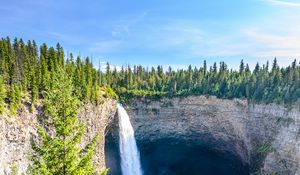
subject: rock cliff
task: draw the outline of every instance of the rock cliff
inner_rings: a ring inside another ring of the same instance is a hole
[[[271,104],[267,105],[261,104],[249,104],[244,100],[228,100],[218,99],[214,97],[194,96],[182,98],[164,98],[157,101],[148,99],[136,99],[126,106],[127,112],[129,113],[135,132],[137,141],[145,143],[163,139],[177,140],[195,146],[205,144],[212,149],[223,152],[228,152],[235,155],[240,158],[243,163],[249,165],[252,169],[261,168],[265,174],[270,174],[275,173],[287,175],[295,175],[300,174],[300,107],[296,106],[290,108],[286,108],[280,105]],[[30,138],[36,136],[36,127],[39,121],[41,109],[32,114],[24,106],[16,117],[0,116],[0,174],[9,174],[13,165],[17,168],[19,173],[26,172],[27,168],[30,163],[29,158],[31,148],[30,145]],[[102,105],[95,107],[91,105],[87,105],[81,109],[79,118],[81,122],[87,122],[87,133],[84,138],[86,144],[98,131],[102,137],[99,143],[95,161],[100,169],[105,166],[104,148],[105,132],[112,132],[113,137],[118,137],[117,128],[118,117],[113,120],[116,112],[116,101],[108,100]]]
[[[0,174],[2,175],[10,174],[13,167],[15,167],[19,174],[24,173],[26,174],[28,166],[30,163],[30,153],[31,149],[30,140],[33,136],[34,138],[37,134],[37,127],[40,117],[42,109],[37,109],[35,113],[30,113],[25,104],[16,116],[9,117],[5,115],[0,116]],[[112,100],[107,100],[105,103],[96,107],[90,104],[85,105],[80,111],[79,120],[87,124],[87,132],[84,138],[83,145],[90,141],[97,132],[100,136],[100,141],[98,142],[97,151],[95,157],[95,162],[100,171],[105,165],[105,159],[104,155],[105,129],[107,125],[110,121],[115,116],[116,108],[116,101]]]
[[[296,106],[292,108],[288,109],[282,106],[273,104],[265,105],[259,105],[249,104],[244,100],[224,100],[213,97],[207,98],[203,96],[191,96],[183,98],[164,98],[158,101],[146,99],[136,99],[127,106],[127,111],[131,117],[132,123],[135,129],[136,139],[143,142],[149,142],[160,139],[167,138],[183,141],[187,144],[194,144],[205,143],[214,150],[229,152],[238,156],[244,163],[249,165],[254,172],[256,168],[261,168],[265,174],[277,173],[286,175],[291,174],[291,175],[300,174],[300,107]]]

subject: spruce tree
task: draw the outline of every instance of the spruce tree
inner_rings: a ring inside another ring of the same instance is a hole
[[[46,60],[43,55],[41,55],[40,60],[40,81],[41,91],[44,91],[50,88],[50,74],[48,70],[48,66]]]
[[[17,85],[13,84],[12,83],[9,95],[10,105],[10,115],[13,115],[17,113],[17,111],[21,104],[22,96],[21,98],[21,94],[22,88],[21,90],[21,85]]]
[[[38,86],[37,81],[38,81],[35,74],[33,74],[31,78],[31,111],[35,110],[34,109],[34,106],[38,98]]]
[[[107,85],[110,86],[111,86],[112,78],[112,76],[110,68],[110,65],[107,61],[106,68],[106,77]]]
[[[5,96],[5,89],[3,79],[1,75],[0,78],[0,113],[1,115],[4,111],[5,113],[5,104],[4,100]]]
[[[44,123],[47,127],[46,129],[39,125],[38,131],[40,138],[38,141],[32,143],[32,147],[34,151],[32,159],[33,160],[33,164],[31,168],[31,173],[34,175],[90,175],[95,174],[96,168],[93,164],[92,160],[95,150],[98,136],[95,136],[91,142],[86,145],[82,150],[79,145],[81,142],[86,129],[85,125],[78,123],[78,110],[80,103],[77,97],[73,95],[73,88],[71,79],[67,77],[65,71],[61,68],[53,74],[51,88],[46,92],[44,101],[45,103],[45,118],[47,118]],[[105,170],[98,174],[106,174],[106,170]],[[48,131],[52,129],[52,132]]]
[[[1,63],[2,61],[1,69],[1,73],[3,77],[4,82],[5,84],[9,84],[10,80],[9,74],[10,66],[10,61],[9,57],[7,44],[6,40],[3,39],[1,50],[1,56],[2,58]]]

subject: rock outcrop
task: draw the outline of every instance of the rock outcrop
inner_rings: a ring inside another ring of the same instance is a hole
[[[0,116],[0,174],[2,175],[10,174],[13,167],[17,169],[18,173],[19,174],[23,173],[27,174],[27,169],[30,164],[30,154],[31,150],[30,139],[37,136],[37,127],[42,110],[41,109],[35,110],[37,111],[31,114],[24,104],[24,107],[22,107],[17,115],[11,117],[4,115]],[[79,120],[87,124],[87,132],[84,137],[82,145],[84,145],[90,141],[94,137],[97,132],[100,136],[95,157],[95,162],[100,171],[105,165],[104,149],[105,139],[105,128],[115,115],[116,109],[116,100],[106,100],[105,103],[96,107],[90,104],[85,105],[80,111]]]
[[[145,142],[149,142],[165,138],[172,138],[184,141],[188,144],[206,143],[213,149],[221,151],[226,151],[239,156],[242,161],[254,169],[260,167],[265,174],[280,173],[278,174],[291,175],[300,174],[300,108],[296,106],[292,108],[288,109],[282,106],[273,104],[265,105],[260,105],[248,104],[246,100],[224,100],[213,97],[207,98],[203,96],[192,96],[183,98],[164,98],[158,101],[143,99],[136,99],[127,106],[127,111],[131,117],[132,123],[135,129],[136,139]]]

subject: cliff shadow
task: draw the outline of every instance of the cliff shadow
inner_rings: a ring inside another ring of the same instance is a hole
[[[115,117],[111,120],[105,131],[105,159],[106,167],[109,168],[108,175],[122,175],[121,170],[120,161],[119,142],[119,135],[118,114],[116,113]]]
[[[174,139],[168,138],[163,138],[163,139],[151,141],[138,141],[138,145],[140,150],[141,157],[141,161],[143,169],[144,175],[200,175],[249,175],[249,167],[242,162],[239,157],[235,156],[228,152],[224,151],[219,151],[212,149],[209,145],[204,142],[200,144],[198,140],[196,144],[192,144],[188,143],[183,140]]]

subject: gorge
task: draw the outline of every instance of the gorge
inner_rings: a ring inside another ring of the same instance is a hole
[[[165,98],[154,100],[142,98],[133,100],[124,106],[130,118],[131,123],[135,132],[135,136],[141,156],[141,164],[145,174],[177,174],[188,169],[191,175],[201,171],[205,174],[213,173],[234,174],[248,174],[260,168],[265,175],[274,173],[295,175],[300,173],[300,141],[299,136],[300,126],[299,122],[300,112],[299,105],[288,108],[274,104],[252,104],[244,100],[235,99],[231,100],[219,99],[215,97],[193,96],[178,98]],[[100,132],[101,136],[95,160],[100,171],[105,165],[110,168],[109,174],[117,175],[121,173],[120,159],[118,143],[119,135],[119,123],[116,110],[117,104],[116,100],[108,100],[103,104],[97,107],[90,105],[84,107],[80,114],[80,121],[86,121],[89,128],[84,140],[91,139],[95,132]],[[9,174],[13,165],[17,166],[19,174],[26,171],[30,162],[28,156],[30,152],[30,138],[35,136],[39,110],[31,115],[25,107],[14,119],[3,115],[0,119],[1,126],[0,135],[1,139],[0,150],[0,174]]]
[[[255,173],[272,174],[276,173],[281,174],[299,174],[299,118],[300,117],[299,106],[288,108],[274,104],[253,104],[249,103],[245,100],[234,99],[230,100],[219,99],[215,97],[195,96],[180,98],[164,98],[159,100],[141,99],[135,99],[125,107],[131,119],[132,124],[134,128],[136,140],[141,153],[141,160],[143,169],[146,174],[182,174],[183,171],[187,174],[221,174],[246,174]],[[107,146],[113,148],[117,139],[117,117],[108,128],[109,132],[107,139]],[[108,149],[106,153],[107,166],[111,167],[112,174],[119,174],[113,167],[117,167],[118,161],[118,155],[110,153],[118,149]],[[112,156],[114,161],[109,160]]]

